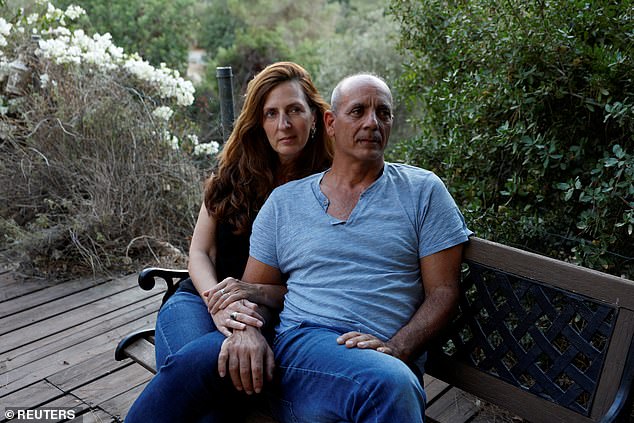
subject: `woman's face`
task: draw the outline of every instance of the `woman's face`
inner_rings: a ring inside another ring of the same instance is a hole
[[[287,81],[278,85],[269,92],[265,99],[263,109],[263,120],[262,124],[270,145],[278,155],[282,163],[287,163],[297,158],[307,142],[312,128],[315,124],[315,117],[308,104],[300,84],[296,81]]]

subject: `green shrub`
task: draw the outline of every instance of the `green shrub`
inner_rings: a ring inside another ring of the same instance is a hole
[[[407,93],[410,106],[424,111],[419,123],[419,136],[396,146],[393,151],[394,159],[413,162],[438,172],[445,180],[478,235],[617,274],[633,275],[634,175],[634,8],[631,1],[606,1],[529,2],[514,0],[492,4],[485,0],[463,1],[392,1],[392,11],[401,23],[401,48],[413,56],[400,80],[401,92]]]

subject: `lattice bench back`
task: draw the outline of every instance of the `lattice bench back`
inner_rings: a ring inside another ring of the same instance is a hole
[[[631,373],[626,364],[634,328],[632,311],[625,309],[619,296],[611,301],[590,295],[599,290],[597,284],[605,284],[603,291],[614,292],[608,285],[617,283],[624,295],[632,295],[626,302],[631,305],[634,300],[634,286],[631,282],[475,238],[466,253],[459,312],[430,355],[428,370],[430,374],[500,405],[532,421],[594,421],[604,414],[615,395],[623,374]],[[530,259],[532,266],[513,264],[516,260]],[[611,366],[620,368],[618,372],[610,371]]]

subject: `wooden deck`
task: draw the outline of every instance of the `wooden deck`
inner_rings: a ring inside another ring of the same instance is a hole
[[[23,407],[33,409],[48,407],[72,407],[78,417],[73,421],[85,423],[96,422],[118,422],[124,419],[129,407],[151,377],[150,373],[133,362],[115,362],[114,350],[118,341],[133,330],[153,326],[162,293],[159,288],[147,293],[137,286],[135,275],[118,278],[90,278],[70,281],[20,280],[11,271],[0,272],[0,407],[3,411],[0,421],[5,423],[4,410],[8,407]],[[466,422],[509,421],[498,415],[492,416],[480,411],[482,407],[476,399],[441,382],[430,378],[426,382],[429,421],[442,422]]]

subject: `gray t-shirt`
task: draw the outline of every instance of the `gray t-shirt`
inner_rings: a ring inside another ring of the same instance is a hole
[[[276,268],[288,276],[286,297],[277,330],[278,334],[305,321],[321,325],[372,334],[386,341],[410,320],[424,299],[419,259],[466,241],[471,233],[467,228],[462,215],[441,180],[431,172],[407,165],[386,163],[382,175],[364,191],[347,221],[338,220],[327,214],[328,198],[320,191],[320,182],[325,172],[285,184],[273,191],[255,220],[250,243],[250,255],[259,261]]]

